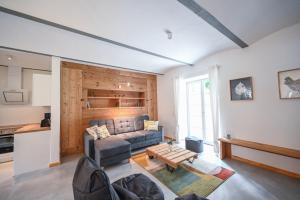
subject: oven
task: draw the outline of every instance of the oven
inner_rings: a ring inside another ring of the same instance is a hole
[[[10,153],[13,152],[14,142],[14,135],[12,134],[3,134],[5,135],[0,135],[0,154]]]
[[[18,128],[13,127],[11,128],[4,128],[0,129],[0,163],[11,161],[13,160],[14,141],[14,131]]]

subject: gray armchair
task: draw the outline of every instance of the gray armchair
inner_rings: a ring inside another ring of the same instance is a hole
[[[79,161],[74,175],[73,182],[73,191],[75,200],[144,200],[148,199],[155,200],[164,200],[164,195],[160,188],[152,181],[146,176],[142,174],[134,174],[127,177],[121,179],[115,182],[111,185],[108,177],[105,172],[98,167],[94,160],[88,157],[82,157]]]

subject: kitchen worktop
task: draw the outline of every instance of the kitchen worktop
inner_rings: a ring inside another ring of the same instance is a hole
[[[21,133],[34,132],[41,131],[50,130],[50,127],[40,127],[40,124],[36,123],[38,124],[29,124],[22,127],[18,129],[13,133],[17,134]]]
[[[13,130],[12,133],[13,134],[17,134],[33,132],[42,131],[51,130],[50,127],[40,127],[40,124],[38,123],[35,123],[31,124],[26,124],[16,125],[0,126],[0,129],[1,131],[9,129]]]

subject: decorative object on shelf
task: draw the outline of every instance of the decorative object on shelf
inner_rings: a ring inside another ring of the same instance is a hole
[[[244,77],[246,78],[242,78],[231,80],[230,81],[230,88],[231,100],[253,100],[253,92],[252,77]]]
[[[280,71],[278,73],[278,81],[279,93],[280,99],[300,99],[300,68],[296,69],[292,69],[290,70]]]
[[[51,125],[51,113],[44,113],[44,118],[45,119],[41,120],[41,125],[39,126],[44,127],[50,127]]]
[[[87,108],[91,108],[91,105],[89,101],[86,101],[86,106]]]
[[[231,139],[231,134],[227,134],[226,137],[227,139]]]

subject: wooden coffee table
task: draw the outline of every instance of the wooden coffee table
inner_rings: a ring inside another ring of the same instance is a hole
[[[150,159],[155,158],[165,163],[168,171],[173,172],[182,162],[186,160],[190,162],[194,162],[192,161],[197,158],[198,154],[194,152],[184,149],[175,145],[172,145],[171,149],[170,146],[171,145],[163,143],[165,144],[161,144],[150,147],[146,149],[146,152]]]

